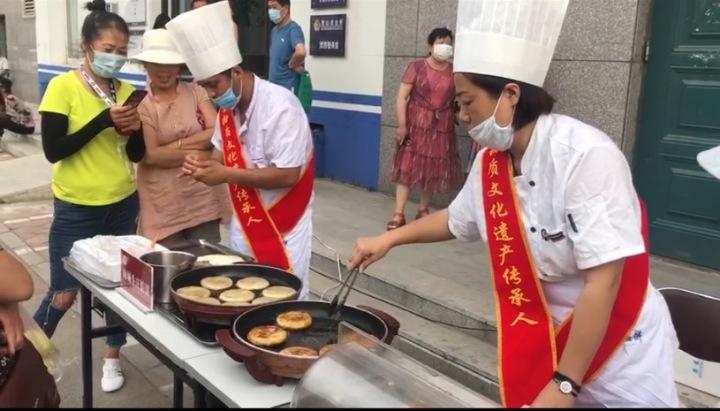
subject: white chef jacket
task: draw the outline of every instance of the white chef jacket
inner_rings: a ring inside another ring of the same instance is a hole
[[[567,116],[551,114],[539,118],[521,164],[522,175],[514,178],[529,244],[554,323],[559,324],[571,313],[584,285],[583,270],[642,253],[645,249],[641,231],[641,212],[629,167],[622,153],[608,136],[595,128]],[[650,284],[640,317],[631,336],[596,380],[583,388],[578,399],[578,406],[633,407],[675,407],[679,403],[674,383],[673,356],[678,344],[667,306],[659,292]],[[483,240],[487,243],[480,171],[483,154],[479,152],[464,188],[449,208],[449,227],[454,236],[465,241]]]
[[[242,125],[236,112],[234,118],[246,158],[250,163],[248,167],[266,168],[272,166],[279,168],[288,168],[303,167],[303,173],[313,150],[312,136],[307,117],[297,97],[287,90],[255,76],[254,93],[246,114],[247,121]],[[304,283],[299,298],[307,299],[309,291],[309,270],[312,242],[312,197],[305,213],[295,228],[284,237],[288,254],[293,271]],[[255,256],[245,239],[244,231],[233,216],[230,227],[230,247],[248,255]],[[265,205],[270,204],[290,190],[258,190]],[[211,142],[217,150],[223,151],[223,146],[220,128],[216,127]],[[219,117],[216,124],[220,124]]]

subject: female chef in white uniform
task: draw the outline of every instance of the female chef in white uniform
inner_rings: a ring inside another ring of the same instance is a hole
[[[518,8],[519,2],[459,0],[455,71],[455,79],[461,119],[469,126],[471,137],[480,144],[510,158],[515,196],[526,242],[551,320],[551,331],[573,312],[573,319],[564,351],[556,356],[555,368],[532,397],[514,405],[539,407],[677,407],[678,397],[674,383],[673,356],[678,345],[668,309],[661,295],[648,283],[647,274],[639,277],[641,293],[635,319],[604,364],[590,380],[583,379],[605,335],[615,320],[611,315],[627,258],[647,256],[641,228],[641,208],[625,157],[605,133],[570,117],[551,113],[554,101],[542,88],[567,8],[567,0],[532,0],[532,7]],[[489,187],[483,187],[483,161],[491,158],[485,150],[478,155],[466,185],[448,209],[378,237],[358,240],[349,267],[361,265],[363,269],[385,256],[390,249],[403,244],[438,242],[455,238],[467,241],[488,240],[486,198]],[[532,368],[531,359],[525,358],[519,367]],[[501,394],[506,405],[513,405],[506,395]],[[544,21],[534,20],[537,15],[544,16]]]

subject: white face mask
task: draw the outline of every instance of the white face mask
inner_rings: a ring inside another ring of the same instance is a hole
[[[502,127],[497,124],[496,115],[500,100],[499,98],[493,115],[469,131],[471,138],[481,146],[500,151],[505,151],[511,148],[513,142],[514,130],[512,126],[512,119],[507,126]]]
[[[445,62],[450,60],[453,56],[453,46],[445,44],[437,44],[433,46],[433,54],[436,59],[440,61],[444,61]]]

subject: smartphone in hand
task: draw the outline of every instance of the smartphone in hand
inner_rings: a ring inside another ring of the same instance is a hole
[[[147,91],[143,90],[135,90],[128,98],[123,105],[125,107],[131,106],[132,107],[137,107],[146,96],[147,95]]]

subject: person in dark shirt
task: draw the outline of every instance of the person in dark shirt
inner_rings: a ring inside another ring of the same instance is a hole
[[[4,77],[0,77],[0,137],[6,129],[16,134],[27,135],[35,133],[35,123],[32,112],[23,101],[13,94],[12,90],[13,82],[9,79]]]
[[[41,356],[32,344],[24,337],[25,327],[21,318],[19,304],[30,299],[33,293],[33,282],[26,268],[16,259],[0,247],[0,408],[26,408],[30,407],[47,408],[59,408],[60,399],[54,379],[43,364]]]

